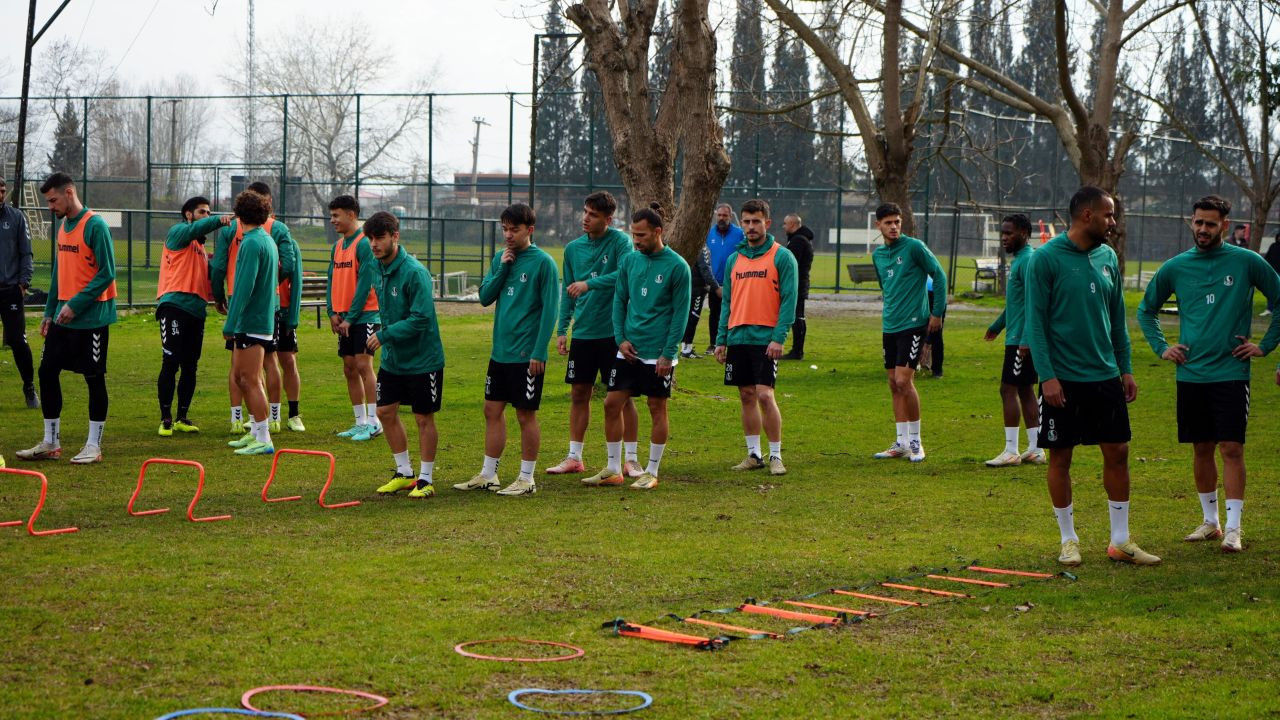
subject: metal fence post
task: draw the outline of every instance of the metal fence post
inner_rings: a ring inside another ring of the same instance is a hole
[[[355,94],[356,107],[355,130],[355,141],[354,194],[358,203],[359,197],[361,170],[360,160],[361,154],[360,152],[361,148],[360,138],[361,128],[361,109],[362,111],[361,93]]]
[[[82,98],[82,184],[82,190],[81,201],[87,204],[89,196],[88,144],[88,96]]]
[[[127,302],[131,308],[133,304],[133,217],[134,213],[130,212],[127,215],[126,225],[127,245]],[[149,215],[148,218],[148,227],[150,220]]]
[[[841,289],[841,275],[839,271],[841,264],[842,243],[843,187],[843,150],[845,123],[844,110],[842,106],[840,124],[840,133],[837,139],[837,171],[835,221],[836,231],[836,256],[835,279],[835,293],[839,293]]]
[[[283,215],[287,213],[288,148],[289,130],[289,95],[285,93],[283,97],[282,114],[282,143],[281,166],[281,175],[279,183],[280,207],[280,214]]]
[[[427,142],[428,165],[427,172],[427,212],[428,222],[426,223],[428,240],[430,243],[431,231],[431,224],[430,220],[433,216],[434,159],[433,155],[434,117],[434,94],[428,94],[428,119]]]
[[[514,161],[514,119],[515,97],[515,93],[509,93],[508,97],[509,101],[509,121],[508,144],[508,157],[507,200],[509,206],[513,201],[513,183]]]
[[[145,261],[146,267],[150,268],[151,242],[151,219],[153,183],[152,152],[152,124],[153,100],[152,96],[146,96],[146,119],[147,123],[146,136],[146,187],[145,192],[146,202],[146,226],[144,234]],[[132,260],[130,260],[130,304],[132,304]],[[132,249],[132,242],[129,247]]]

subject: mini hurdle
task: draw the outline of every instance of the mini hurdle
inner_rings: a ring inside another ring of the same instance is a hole
[[[231,514],[201,517],[194,517],[194,510],[202,495],[205,479],[205,470],[202,464],[194,461],[163,458],[151,458],[143,462],[140,470],[136,487],[126,507],[127,513],[131,516],[146,516],[167,513],[170,508],[162,508],[140,511],[134,511],[134,505],[142,490],[147,469],[150,465],[170,465],[194,467],[198,470],[198,479],[195,493],[187,509],[187,519],[192,522],[209,522],[230,519]]]
[[[31,536],[44,536],[78,532],[79,527],[69,527],[37,531],[34,527],[46,501],[48,481],[46,476],[42,473],[34,471],[12,468],[0,468],[0,473],[34,477],[39,478],[41,484],[39,497],[35,507],[26,522],[27,533]],[[0,522],[0,527],[10,527],[23,525],[23,520]]]
[[[325,499],[333,480],[336,464],[334,456],[330,453],[322,451],[282,448],[275,452],[270,473],[263,487],[261,495],[263,501],[269,503],[293,501],[302,499],[301,495],[278,497],[272,498],[268,496],[270,486],[275,478],[281,457],[287,454],[317,456],[327,458],[329,462],[328,476],[318,497],[317,504],[324,509],[334,509],[361,505],[361,501],[351,501],[333,504],[328,504]]]

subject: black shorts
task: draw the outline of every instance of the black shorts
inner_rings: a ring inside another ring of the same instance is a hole
[[[613,338],[575,339],[570,341],[565,383],[570,384],[594,384],[597,374],[601,381],[607,383],[610,372],[613,368],[618,348]]]
[[[616,361],[611,371],[607,385],[608,392],[627,391],[633,397],[641,395],[653,398],[670,398],[675,375],[675,367],[673,367],[671,373],[664,378],[656,374],[656,365],[639,362],[630,362],[616,357]]]
[[[284,323],[284,310],[276,312],[275,323],[275,331],[273,337],[273,348],[267,352],[287,352],[294,353],[298,352],[297,332],[295,327],[286,327]]]
[[[1177,382],[1177,409],[1178,439],[1180,443],[1225,442],[1245,442],[1250,405],[1250,385],[1247,380],[1204,383]]]
[[[234,350],[243,350],[255,346],[259,346],[263,348],[265,352],[271,352],[273,345],[271,340],[252,336],[244,333],[236,333],[233,339]]]
[[[1039,380],[1029,351],[1024,357],[1019,355],[1019,347],[1015,345],[1006,345],[1001,380],[1002,384],[1021,387],[1035,385]]]
[[[765,353],[768,345],[740,345],[728,345],[724,374],[724,385],[741,387],[759,385],[775,386],[777,377],[778,361],[768,358]]]
[[[389,372],[380,368],[377,375],[377,403],[379,407],[398,404],[409,404],[414,414],[431,415],[441,410],[443,383],[443,368],[433,372],[420,374],[404,375]]]
[[[535,410],[539,409],[545,372],[536,376],[529,373],[529,366],[528,362],[512,363],[500,363],[490,359],[485,382],[485,400],[508,403],[518,410]]]
[[[357,356],[363,354],[372,356],[376,352],[368,349],[367,340],[380,330],[380,324],[374,323],[359,323],[350,325],[347,336],[338,335],[338,353],[339,357]]]
[[[109,326],[82,329],[65,327],[56,323],[50,323],[43,347],[40,365],[41,369],[52,367],[61,370],[71,371],[90,377],[106,375],[109,334]]]
[[[1066,448],[1082,445],[1125,443],[1132,438],[1122,382],[1118,378],[1100,382],[1083,382],[1061,381],[1066,407],[1054,407],[1044,402],[1041,392],[1039,446],[1043,448]]]
[[[162,305],[156,311],[156,320],[160,326],[162,351],[164,359],[173,359],[180,363],[195,363],[201,358],[205,324],[205,318],[194,316],[172,305]]]
[[[913,369],[918,367],[924,341],[928,334],[926,325],[892,333],[882,333],[884,368],[890,370],[896,367],[909,367]]]

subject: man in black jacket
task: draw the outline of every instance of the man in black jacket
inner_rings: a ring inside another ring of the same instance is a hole
[[[708,295],[712,294],[719,298],[722,291],[711,268],[711,257],[709,249],[704,245],[694,266],[691,273],[692,288],[690,312],[681,347],[681,358],[701,358],[694,350],[693,344],[701,312]]]
[[[805,302],[809,293],[810,277],[814,254],[813,245],[814,236],[812,231],[802,224],[802,218],[796,214],[789,214],[784,218],[783,227],[787,235],[787,248],[796,258],[798,269],[798,290],[794,324],[792,328],[793,344],[791,351],[781,357],[785,359],[800,360],[804,359],[804,346],[807,328],[805,313]]]
[[[6,202],[7,183],[0,177],[0,322],[3,326],[3,341],[10,347],[21,378],[27,407],[34,409],[40,407],[34,384],[34,372],[32,354],[26,338],[24,306],[25,298],[31,282],[33,270],[33,258],[29,231],[25,215],[17,208]]]

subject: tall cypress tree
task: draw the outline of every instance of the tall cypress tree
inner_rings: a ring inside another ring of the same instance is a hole
[[[573,93],[572,63],[565,56],[570,47],[566,38],[546,38],[540,50],[539,92],[535,154],[535,174],[539,197],[534,199],[538,205],[552,209],[544,224],[552,232],[567,224],[560,216],[561,202],[568,191],[555,186],[567,183],[575,176],[584,174],[583,160],[573,151],[583,130],[579,104]],[[545,32],[549,34],[565,33],[565,26],[560,0],[551,0],[546,16]]]
[[[72,101],[68,98],[65,103],[63,111],[59,116],[55,131],[55,141],[53,152],[47,156],[50,173],[63,172],[77,177],[84,172],[83,164],[84,156],[79,117]]]
[[[761,184],[774,187],[796,188],[805,186],[809,178],[809,164],[814,153],[813,120],[813,107],[805,104],[800,107],[783,114],[769,116],[767,143],[762,142],[761,163]],[[780,30],[770,80],[769,107],[780,108],[801,103],[811,96],[808,60],[804,46],[799,38],[782,26]]]
[[[730,85],[732,92],[730,105],[752,110],[763,109],[766,79],[765,64],[765,45],[763,33],[762,0],[738,0],[734,36],[731,42]],[[729,117],[725,140],[731,163],[728,185],[750,186],[755,177],[757,148],[763,123],[758,115],[746,113],[734,113]]]

